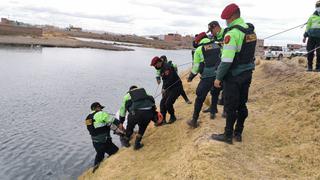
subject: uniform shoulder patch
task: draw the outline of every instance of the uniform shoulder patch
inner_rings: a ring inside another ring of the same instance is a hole
[[[246,41],[247,43],[257,41],[257,37],[256,34],[253,33],[253,34],[246,35],[245,39],[246,37]]]
[[[87,126],[92,125],[92,119],[86,119],[86,121],[85,122]]]
[[[203,46],[205,51],[207,51],[213,49],[213,45],[212,44],[208,44]]]
[[[226,35],[224,39],[224,44],[228,44],[230,42],[231,38],[231,36],[230,35]]]

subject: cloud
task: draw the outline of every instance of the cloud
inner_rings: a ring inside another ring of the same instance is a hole
[[[68,16],[77,18],[96,19],[96,20],[109,21],[116,23],[132,23],[133,20],[134,19],[127,16],[115,15],[107,15],[91,14],[80,12],[65,12],[57,9],[44,7],[36,7],[24,6],[26,7],[21,7],[22,10],[27,11],[34,13],[42,13],[49,14],[53,16],[61,15],[64,16]]]

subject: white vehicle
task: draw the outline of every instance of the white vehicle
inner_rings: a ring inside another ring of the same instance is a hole
[[[271,46],[269,50],[267,51],[265,51],[265,55],[264,55],[267,60],[278,58],[276,59],[280,60],[284,58],[284,57],[289,58],[290,58],[292,54],[293,53],[289,51],[288,48],[284,47],[276,46]]]
[[[295,51],[292,53],[292,57],[301,56],[307,56],[308,52],[307,52],[306,48],[303,48],[299,49]]]

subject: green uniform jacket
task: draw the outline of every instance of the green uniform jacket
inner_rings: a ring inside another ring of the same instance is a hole
[[[204,56],[202,50],[203,45],[202,44],[208,43],[212,41],[208,38],[205,38],[200,41],[199,45],[195,51],[193,58],[193,63],[191,72],[193,75],[197,75],[199,72],[200,63],[204,62]],[[201,78],[207,78],[207,75],[202,73]],[[213,74],[210,74],[210,77],[215,77],[216,73],[214,71]]]
[[[217,73],[216,79],[222,81],[229,72],[232,73],[233,76],[236,76],[245,71],[252,69],[254,69],[255,65],[253,64],[246,64],[237,66],[236,68],[231,71],[230,68],[234,60],[235,55],[236,53],[241,51],[241,48],[244,40],[245,34],[239,30],[235,28],[232,29],[226,33],[225,38],[225,39],[222,51],[221,62],[218,68]],[[242,18],[238,18],[228,25],[228,27],[231,27],[235,25],[239,25],[245,28],[248,28],[248,26],[244,21]]]
[[[214,41],[223,42],[224,36],[224,30],[222,27],[221,29],[214,38],[216,40]]]
[[[308,20],[305,32],[304,37],[313,37],[320,38],[320,17],[318,13],[319,12],[315,12]]]

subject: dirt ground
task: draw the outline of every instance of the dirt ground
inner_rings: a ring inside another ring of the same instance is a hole
[[[191,118],[193,110],[193,105],[185,104],[181,97],[175,105],[178,121],[173,124],[155,128],[150,125],[143,140],[144,146],[140,151],[135,151],[131,148],[127,149],[123,148],[116,155],[104,160],[99,169],[92,175],[92,168],[82,174],[78,179],[117,179],[132,180],[161,179],[165,180],[172,179],[195,179],[199,180],[212,179],[320,179],[320,77],[320,73],[306,73],[304,67],[306,59],[302,58],[295,58],[291,60],[277,61],[266,61],[258,60],[250,92],[248,105],[249,109],[249,117],[246,122],[242,143],[227,144],[210,140],[209,138],[212,133],[222,132],[225,124],[225,119],[221,118],[222,107],[220,105],[218,119],[210,120],[208,114],[200,114],[200,127],[196,129],[190,129],[185,122]],[[184,88],[194,102],[195,96],[195,89],[199,79],[195,79],[191,84],[184,82]]]

